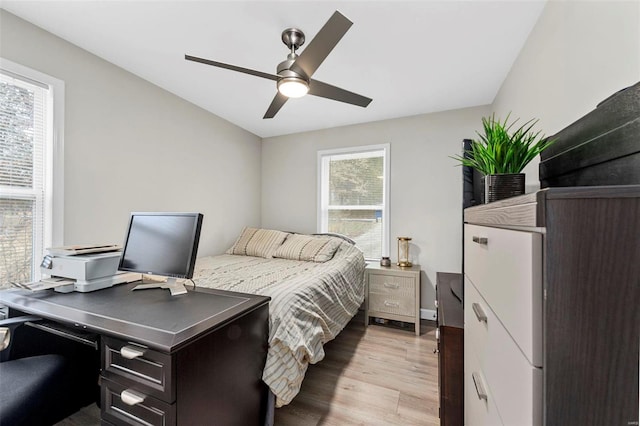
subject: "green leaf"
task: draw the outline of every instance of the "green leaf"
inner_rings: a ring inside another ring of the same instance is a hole
[[[471,149],[472,158],[465,158],[459,155],[449,157],[463,165],[472,167],[484,174],[520,173],[524,167],[545,149],[555,142],[555,140],[546,138],[540,131],[533,131],[534,126],[538,123],[538,119],[532,119],[516,127],[517,119],[510,123],[508,122],[511,114],[510,112],[502,123],[493,113],[491,117],[482,117],[483,133],[477,132],[478,139],[472,140]]]

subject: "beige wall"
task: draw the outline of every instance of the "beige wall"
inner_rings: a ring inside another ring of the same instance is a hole
[[[130,211],[197,211],[205,213],[199,255],[219,253],[231,245],[243,226],[260,224],[260,172],[261,143],[260,138],[153,85],[87,52],[0,9],[0,56],[65,81],[65,169],[64,244],[107,242],[122,243]]]
[[[548,135],[552,135],[575,121],[595,108],[598,103],[617,91],[640,81],[640,1],[559,1],[553,0],[548,3],[501,88],[492,106],[496,113],[504,117],[510,110],[513,116],[524,119],[539,118],[538,128]],[[528,191],[539,187],[538,176],[538,161],[534,160],[526,169]]]
[[[473,108],[423,115],[264,139],[262,151],[262,223],[263,227],[304,232],[315,232],[317,215],[317,150],[386,143],[390,144],[390,253],[392,260],[397,258],[397,236],[413,237],[411,249],[413,261],[420,264],[424,272],[422,279],[422,308],[433,310],[435,278],[436,271],[457,272],[461,271],[461,223],[462,183],[461,170],[449,156],[460,152],[462,139],[474,136],[483,115],[488,115],[488,107]]]

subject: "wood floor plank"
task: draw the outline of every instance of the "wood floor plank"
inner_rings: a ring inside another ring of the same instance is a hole
[[[315,365],[310,366],[300,392],[291,404],[276,410],[275,421],[276,426],[294,426],[298,424],[295,415],[304,415],[305,419],[318,418],[316,425],[328,426],[335,425],[401,425],[405,426],[420,425],[439,425],[437,355],[432,352],[435,345],[435,323],[423,322],[419,338],[412,333],[412,329],[400,329],[389,326],[371,325],[365,328],[360,314],[353,319],[336,339],[325,346],[325,359]],[[397,403],[392,408],[388,401],[389,391],[398,393]],[[364,393],[364,397],[352,395],[352,392]]]

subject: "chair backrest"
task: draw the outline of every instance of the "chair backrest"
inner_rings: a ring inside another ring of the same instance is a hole
[[[12,337],[16,332],[17,329],[29,321],[37,321],[42,319],[35,316],[19,316],[0,320],[0,362],[4,362],[11,359],[12,351],[12,344],[14,340]]]

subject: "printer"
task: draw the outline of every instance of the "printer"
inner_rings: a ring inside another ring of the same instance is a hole
[[[139,280],[141,275],[118,271],[121,252],[112,252],[69,255],[61,255],[49,254],[45,256],[41,265],[41,272],[45,275],[51,275],[51,281],[61,277],[60,285],[55,287],[55,291],[65,293],[74,292],[89,292],[113,286],[117,284]],[[49,281],[46,277],[41,281]]]

